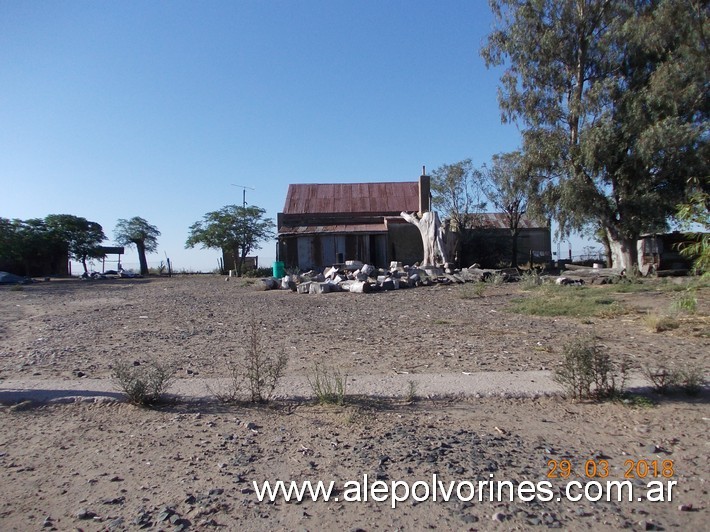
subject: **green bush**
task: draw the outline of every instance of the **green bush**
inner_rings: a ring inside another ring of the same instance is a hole
[[[113,367],[112,377],[118,389],[123,392],[131,403],[142,406],[155,404],[161,401],[165,393],[173,382],[175,370],[171,366],[154,361],[142,365],[136,365],[120,362]]]
[[[573,399],[591,399],[598,400],[612,398],[622,393],[626,376],[626,365],[625,360],[618,364],[613,363],[610,357],[592,337],[577,339],[565,345],[563,349],[563,361],[560,367],[555,370],[553,379],[560,384]]]
[[[320,404],[333,404],[340,405],[344,404],[347,385],[347,375],[342,375],[340,371],[336,369],[329,369],[316,363],[312,374],[308,376],[308,381],[315,396]]]

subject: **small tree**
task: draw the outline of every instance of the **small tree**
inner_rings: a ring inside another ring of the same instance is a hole
[[[516,268],[518,264],[518,241],[521,221],[528,209],[529,186],[530,182],[529,175],[521,153],[516,151],[493,156],[492,168],[487,169],[485,173],[486,179],[483,183],[483,189],[487,197],[504,215],[512,238],[511,251],[511,267]]]
[[[273,237],[274,222],[270,219],[263,217],[266,211],[256,206],[246,206],[228,205],[217,211],[210,212],[204,215],[203,220],[193,223],[189,229],[190,233],[186,242],[186,248],[192,248],[199,244],[204,248],[226,250],[231,254],[236,266],[238,277],[242,274],[244,260],[251,251],[258,247],[258,244]]]
[[[471,159],[467,159],[453,164],[445,164],[434,170],[431,177],[432,201],[433,206],[441,210],[444,216],[450,218],[457,229],[462,232],[475,223],[475,214],[485,208],[482,189],[483,173],[473,166]]]
[[[59,246],[65,247],[70,257],[83,264],[84,273],[88,273],[87,260],[91,258],[102,258],[103,254],[98,247],[106,239],[101,225],[95,222],[89,221],[84,218],[71,215],[48,215],[44,221],[50,233],[50,238],[56,241]]]
[[[148,267],[146,257],[146,252],[152,253],[156,251],[158,246],[157,237],[161,235],[160,231],[141,217],[134,217],[129,220],[123,219],[119,219],[114,230],[114,238],[120,245],[127,246],[135,245],[138,253],[140,265],[140,271],[141,275],[148,275]]]

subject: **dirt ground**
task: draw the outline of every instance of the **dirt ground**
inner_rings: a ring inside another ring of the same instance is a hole
[[[705,530],[708,504],[710,412],[707,389],[698,397],[650,395],[651,402],[574,403],[560,397],[454,397],[410,400],[357,397],[336,408],[286,400],[255,406],[183,401],[150,410],[103,399],[64,404],[0,406],[0,530],[139,530],[250,530],[393,529],[528,530],[532,528],[668,530]],[[532,296],[516,284],[487,287],[481,296],[473,296],[467,286],[437,286],[370,294],[299,295],[286,291],[259,291],[239,280],[210,275],[109,281],[50,281],[16,289],[0,287],[0,389],[4,380],[70,380],[109,377],[117,360],[141,364],[155,359],[175,365],[180,380],[224,376],[227,362],[237,356],[245,341],[245,325],[253,318],[263,327],[266,349],[288,354],[288,375],[307,376],[316,360],[350,375],[389,375],[395,372],[457,374],[464,372],[553,370],[560,363],[563,344],[592,332],[613,356],[628,356],[634,371],[662,362],[670,366],[710,368],[710,288],[697,291],[697,312],[677,317],[677,328],[658,333],[650,331],[645,316],[669,309],[678,293],[663,290],[611,294],[626,311],[607,318],[536,317],[509,312],[513,300]],[[349,481],[431,481],[433,473],[443,482],[477,481],[552,482],[553,500],[453,500],[390,502],[347,502],[344,484]],[[258,502],[253,481],[336,481],[338,501]],[[634,501],[556,501],[566,481],[628,481],[634,485]],[[670,502],[637,501],[650,481],[676,481]],[[562,462],[573,467],[569,477],[548,479]],[[609,476],[589,478],[589,468],[607,463]]]

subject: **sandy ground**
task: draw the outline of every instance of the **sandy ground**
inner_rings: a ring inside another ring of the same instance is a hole
[[[628,355],[636,372],[650,361],[709,367],[708,290],[698,292],[698,311],[673,330],[654,334],[644,323],[645,312],[669,308],[674,294],[662,291],[613,295],[630,311],[614,318],[539,318],[508,312],[512,299],[528,296],[517,286],[488,287],[482,297],[466,297],[461,286],[439,286],[372,294],[299,295],[280,291],[260,292],[238,281],[210,275],[161,279],[41,283],[18,290],[0,287],[0,438],[0,530],[55,529],[59,530],[218,529],[225,530],[418,529],[505,530],[549,527],[566,529],[705,530],[708,502],[710,409],[707,390],[700,396],[651,397],[655,405],[574,403],[555,395],[550,373],[559,362],[563,343],[592,331],[613,355]],[[220,404],[193,390],[224,375],[227,361],[238,356],[245,340],[245,324],[253,317],[260,324],[267,350],[288,354],[287,376],[274,403],[260,406]],[[345,502],[347,481],[429,481],[434,473],[443,482],[477,481],[552,482],[553,500],[463,500],[407,502]],[[175,364],[183,399],[149,410],[115,401],[110,375],[116,361],[143,364],[153,359]],[[337,502],[258,502],[253,481],[335,481]],[[309,393],[305,380],[316,360],[351,376],[351,397],[344,407],[321,407],[299,398]],[[630,481],[634,488],[634,501],[573,502],[564,500],[562,486],[570,480]],[[650,481],[676,481],[670,502],[639,501]],[[15,403],[38,396],[40,389],[53,390],[62,403]],[[569,478],[548,478],[554,465],[567,459],[572,468]],[[608,465],[608,477],[588,478],[584,468]],[[409,380],[417,382],[415,401],[405,400]],[[82,399],[66,404],[67,395]],[[657,469],[655,478],[644,465]]]

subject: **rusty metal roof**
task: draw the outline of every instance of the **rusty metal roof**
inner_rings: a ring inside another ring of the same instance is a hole
[[[322,225],[286,226],[282,226],[279,230],[279,235],[294,235],[317,234],[329,233],[332,234],[339,234],[344,233],[351,234],[364,233],[362,234],[383,233],[387,233],[387,226],[384,223],[374,224],[344,224]]]
[[[417,211],[419,207],[418,182],[381,182],[379,183],[323,184],[293,184],[289,186],[283,213],[288,214],[362,213],[382,214],[387,213],[398,213],[402,211]]]

